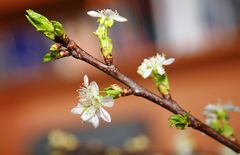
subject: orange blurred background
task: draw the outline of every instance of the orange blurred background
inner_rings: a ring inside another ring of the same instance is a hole
[[[129,1],[105,0],[94,1],[90,0],[77,1],[55,0],[50,1],[44,0],[9,1],[1,0],[0,5],[0,101],[1,106],[0,110],[0,155],[21,155],[32,154],[41,138],[46,136],[52,129],[59,128],[65,130],[77,132],[97,130],[104,128],[110,128],[119,124],[140,122],[144,127],[145,134],[151,139],[150,149],[159,151],[164,154],[173,154],[175,149],[174,138],[181,132],[169,127],[168,117],[172,114],[146,100],[133,96],[117,99],[114,108],[107,109],[113,118],[111,124],[101,122],[100,128],[92,129],[91,125],[81,123],[80,118],[69,111],[76,105],[78,99],[76,91],[83,81],[83,75],[87,74],[90,79],[97,82],[102,89],[117,82],[96,69],[84,63],[71,58],[66,58],[57,61],[44,64],[40,63],[43,55],[47,52],[52,42],[44,38],[42,34],[35,32],[34,28],[27,22],[24,15],[26,9],[32,9],[48,17],[62,22],[69,37],[73,39],[84,49],[101,60],[97,38],[92,34],[97,28],[96,20],[86,15],[86,11],[107,8],[119,10],[119,14],[129,19],[127,23],[118,23],[110,30],[110,34],[113,39],[114,51],[114,61],[121,71],[142,85],[158,93],[150,79],[144,80],[135,72],[144,58],[154,55],[158,52],[163,52],[169,57],[176,57],[176,62],[167,68],[171,84],[172,96],[179,104],[203,121],[202,110],[207,103],[228,102],[240,106],[240,38],[237,5],[236,1],[222,0],[219,5],[217,0],[210,2],[203,0],[184,0],[180,3],[176,0],[154,0],[150,1],[138,0]],[[191,129],[186,129],[196,142],[196,150],[208,154],[217,154],[222,146],[218,143],[205,135]],[[240,126],[238,122],[239,114],[233,113],[231,118],[231,122],[234,128],[236,138],[240,139]]]

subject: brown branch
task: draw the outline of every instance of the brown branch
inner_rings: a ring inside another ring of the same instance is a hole
[[[66,36],[62,37],[64,38],[59,39],[61,44],[66,47],[71,54],[74,58],[82,60],[95,67],[116,79],[122,83],[129,87],[129,92],[126,94],[129,95],[134,94],[135,96],[139,96],[151,101],[156,104],[170,111],[175,114],[179,114],[183,115],[187,113],[187,112],[178,105],[175,101],[170,98],[172,97],[163,97],[165,98],[160,97],[152,92],[141,86],[123,74],[118,70],[118,68],[113,65],[105,64],[93,57],[82,49],[72,40],[71,40]],[[189,115],[189,127],[191,127],[211,137],[217,141],[230,148],[235,151],[235,152],[240,153],[240,145],[236,142],[233,141],[225,137],[218,133],[202,122],[192,115]]]
[[[132,89],[129,89],[123,88],[123,92],[121,94],[122,98],[124,96],[128,96],[133,94],[134,93]]]

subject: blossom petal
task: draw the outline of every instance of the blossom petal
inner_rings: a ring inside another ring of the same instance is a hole
[[[101,14],[99,12],[95,11],[88,11],[87,14],[92,17],[101,17]]]
[[[114,103],[114,99],[113,98],[109,96],[106,96],[102,98],[101,99],[102,106],[103,105],[107,107],[113,107]]]
[[[164,75],[165,73],[165,69],[161,66],[157,66],[157,70],[160,75]]]
[[[161,55],[157,53],[157,54],[154,58],[157,62],[157,63],[162,65],[162,64],[165,60],[165,55],[163,54]]]
[[[89,81],[87,75],[84,75],[84,82],[83,84],[86,88],[89,84]]]
[[[84,112],[83,113],[81,116],[81,119],[84,121],[88,121],[95,115],[96,111],[96,109],[92,106],[90,107]]]
[[[137,73],[141,75],[144,79],[148,77],[149,77],[152,72],[153,68],[153,66],[150,60],[146,59],[143,60],[145,61],[141,64],[142,65],[138,67],[138,69]]]
[[[165,62],[164,60],[162,64],[164,65],[168,65],[172,64],[175,60],[174,58],[168,58],[170,59],[166,59]]]
[[[95,115],[88,121],[90,124],[91,122],[95,129],[96,128],[99,126],[99,119],[97,115]]]
[[[126,18],[119,15],[116,15],[116,17],[115,15],[113,19],[116,21],[121,22],[126,22],[128,20]]]
[[[219,109],[219,105],[208,104],[205,108],[204,110],[209,112],[213,112],[218,110]]]
[[[81,105],[79,104],[71,110],[72,113],[77,114],[82,114],[84,107]]]
[[[145,79],[150,76],[151,72],[152,74],[152,69],[148,69],[144,71],[142,75],[144,79]]]
[[[111,117],[107,111],[101,107],[99,109],[99,114],[102,119],[107,122],[111,122]]]
[[[93,80],[90,84],[90,87],[92,95],[95,96],[99,95],[99,88],[96,82],[94,81]]]
[[[236,107],[231,104],[225,104],[227,105],[223,105],[223,109],[230,111],[234,111],[234,110]]]

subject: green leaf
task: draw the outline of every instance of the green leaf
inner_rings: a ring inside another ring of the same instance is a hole
[[[215,119],[217,120],[213,120],[210,125],[210,127],[216,131],[224,136],[229,138],[229,137],[233,136],[234,130],[233,132],[233,128],[227,123],[229,122],[223,123],[222,121]]]
[[[227,111],[223,109],[219,109],[216,113],[219,120],[222,120],[227,121],[228,119],[228,111]]]
[[[56,58],[60,57],[60,56],[59,52],[55,51],[51,51],[53,52],[47,53],[45,54],[43,58],[43,62],[45,63],[56,59]]]
[[[46,53],[43,58],[43,62],[45,63],[51,61],[52,59],[51,53]]]
[[[222,132],[222,125],[220,121],[216,119],[214,121],[213,119],[210,125],[210,127],[216,131],[221,134]]]
[[[54,27],[54,31],[56,36],[60,37],[64,35],[65,31],[64,33],[64,29],[61,23],[57,21],[51,21]]]
[[[120,96],[123,91],[123,89],[119,86],[115,84],[111,85],[111,86],[104,89],[106,95],[109,96],[113,97],[114,99],[120,97]]]
[[[55,40],[55,34],[54,33],[45,31],[45,32],[42,33],[47,37],[52,40]]]
[[[175,126],[176,128],[181,130],[185,129],[188,125],[189,123],[188,121],[189,113],[187,113],[183,115],[177,114],[172,115],[169,119],[170,123],[170,127],[171,127]]]
[[[34,12],[35,11],[28,9],[30,10],[26,10],[27,14],[26,16],[28,19],[36,29],[41,31],[42,30],[51,31],[55,30],[54,29],[50,21],[44,16],[38,13]]]
[[[224,124],[223,127],[222,135],[224,135],[224,136],[229,138],[229,137],[233,136],[233,134],[234,132],[232,127],[228,124]]]
[[[36,30],[41,32],[50,39],[53,40],[55,39],[54,28],[53,24],[44,16],[29,9],[30,10],[26,10],[27,14],[26,13],[26,17],[31,24],[36,28]]]

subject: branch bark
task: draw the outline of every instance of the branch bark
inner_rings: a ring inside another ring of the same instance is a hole
[[[61,43],[64,47],[68,49],[69,53],[75,58],[84,61],[89,64],[97,68],[107,74],[129,87],[130,90],[128,95],[133,94],[136,96],[142,97],[158,105],[175,114],[179,114],[183,115],[187,113],[187,111],[180,107],[178,103],[171,99],[171,97],[167,98],[168,97],[161,97],[148,90],[135,82],[122,73],[121,73],[117,67],[112,64],[105,64],[92,56],[79,47],[76,43],[65,35],[63,38],[59,38],[55,41],[58,43]],[[240,146],[237,142],[225,137],[209,127],[209,126],[205,124],[199,120],[194,116],[190,114],[189,117],[189,124],[188,126],[201,132],[211,137],[217,141],[230,148],[235,151],[235,152],[240,153]]]

